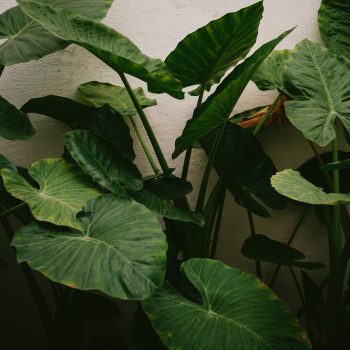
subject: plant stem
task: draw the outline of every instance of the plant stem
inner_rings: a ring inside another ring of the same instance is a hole
[[[140,142],[148,160],[155,174],[159,174],[161,172],[160,171],[155,163],[148,147],[133,117],[131,117],[129,118],[135,132]]]
[[[217,214],[212,244],[210,252],[210,259],[215,259],[218,243],[220,230],[223,212],[224,206],[225,205],[226,189],[225,189],[221,203]]]
[[[187,179],[189,169],[190,161],[192,153],[192,146],[191,146],[187,148],[184,161],[182,173],[181,178],[184,181],[188,180]],[[200,93],[198,99],[196,108],[197,108],[202,104],[203,96],[204,98],[205,85],[202,85],[200,91]],[[195,115],[196,109],[193,114],[192,119],[196,116]]]
[[[26,204],[27,203],[23,202],[19,204],[18,205],[11,208],[1,213],[0,214],[0,218],[5,217],[11,214],[21,208],[25,206]]]
[[[215,137],[215,139],[211,150],[209,156],[206,168],[205,169],[202,180],[199,193],[196,207],[196,211],[201,212],[203,212],[204,205],[206,192],[208,184],[212,166],[216,156],[218,150],[221,143],[222,137],[223,136],[226,124],[223,124],[218,131]]]
[[[151,126],[143,109],[133,91],[126,77],[123,72],[118,72],[119,75],[132,101],[138,113],[142,123],[146,131],[153,148],[156,155],[161,168],[164,173],[168,173],[170,169],[165,158]]]
[[[287,246],[290,246],[292,243],[295,237],[305,218],[307,216],[308,210],[305,210],[301,216],[293,230],[289,239],[288,238]],[[275,270],[272,278],[270,284],[270,285],[271,290],[274,286],[281,268],[281,265],[278,265]]]
[[[255,129],[254,129],[252,134],[255,136],[257,135],[265,123],[271,115],[275,108],[279,102],[282,96],[282,94],[279,94],[276,98],[272,104],[269,108],[267,112],[264,116],[260,121],[258,125],[256,125]]]
[[[256,232],[253,218],[252,214],[250,210],[247,210],[248,217],[249,221],[251,236],[255,236],[256,234]],[[256,274],[259,279],[262,279],[262,273],[261,262],[259,261],[255,261],[256,269]]]

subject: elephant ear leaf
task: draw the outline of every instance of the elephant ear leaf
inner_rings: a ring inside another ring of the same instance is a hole
[[[288,50],[276,50],[271,53],[261,65],[254,75],[253,74],[252,80],[257,86],[260,90],[264,91],[269,90],[278,90],[282,92],[284,91],[284,72],[286,68],[286,64],[289,57],[290,51]]]
[[[282,301],[267,287],[253,275],[235,268],[231,268],[218,261],[203,259],[192,259],[182,264],[182,270],[188,279],[202,296],[202,303],[196,303],[179,294],[169,283],[165,283],[150,299],[143,301],[143,307],[159,337],[168,349],[201,349],[205,350],[214,349],[226,350],[237,349],[257,349],[261,350],[284,349],[306,350],[310,348],[306,333],[296,321],[293,315]]]
[[[61,228],[53,228],[36,223],[24,227],[17,231],[12,244],[16,247],[17,257],[20,262],[26,261],[33,269],[37,269],[50,279],[74,288],[85,290],[99,290],[113,297],[123,299],[143,299],[151,296],[154,291],[162,284],[164,277],[167,245],[164,233],[155,215],[146,208],[127,197],[122,197],[110,194],[90,200],[79,215],[81,231],[73,233]]]
[[[149,90],[156,93],[160,93],[165,92],[177,98],[183,98],[182,86],[180,82],[172,76],[164,62],[158,59],[153,59],[143,54],[136,45],[131,42],[127,37],[104,25],[88,18],[76,14],[70,11],[33,1],[23,0],[18,0],[18,2],[25,13],[39,23],[46,29],[55,35],[67,41],[74,43],[83,47],[89,51],[113,69],[118,72],[129,74],[148,83]]]
[[[300,173],[291,169],[287,169],[282,171],[271,177],[271,183],[277,192],[291,199],[301,202],[316,205],[329,205],[346,204],[350,203],[350,194],[332,193],[327,193],[321,188],[317,187],[302,177]]]
[[[68,163],[62,159],[47,159],[33,163],[28,169],[29,175],[38,183],[39,188],[34,187],[26,181],[26,179],[17,173],[8,169],[3,169],[0,171],[7,191],[14,197],[23,201],[28,205],[33,215],[37,220],[49,222],[58,225],[81,229],[81,223],[76,219],[76,215],[87,201],[101,194],[99,190],[85,174],[76,166]]]
[[[349,35],[350,27],[350,7],[348,1],[336,0],[323,0],[319,12],[319,25],[322,39],[324,40],[325,44],[328,48],[345,56],[350,60],[350,39]]]
[[[25,14],[18,5],[6,11],[0,15],[0,39],[7,39],[0,47],[0,64],[7,66],[32,60],[41,58],[56,51],[63,49],[67,46],[67,42],[57,37],[49,32],[41,25]],[[104,18],[113,1],[114,0],[101,0],[97,1],[85,0],[59,0],[55,2],[55,6],[68,9],[82,15],[98,20]],[[41,3],[51,3],[51,0],[40,0]]]
[[[165,62],[175,77],[179,79],[185,87],[196,85],[204,86],[208,91],[211,85],[220,81],[226,71],[235,65],[246,56],[255,42],[257,37],[259,24],[263,13],[263,2],[257,2],[257,3],[233,13],[229,13],[222,17],[209,23],[205,26],[190,34],[180,42],[176,48],[167,58]]]
[[[288,94],[294,99],[285,103],[287,117],[293,125],[303,133],[305,137],[321,146],[327,146],[336,136],[334,125],[336,119],[339,119],[346,129],[350,132],[350,106],[349,102],[350,88],[348,82],[350,78],[350,62],[345,58],[317,44],[306,39],[299,43],[291,53],[284,76],[284,84]]]
[[[7,101],[7,100],[0,96],[0,136],[9,140],[15,140],[13,141],[21,140],[25,140],[31,138],[35,134],[35,130],[34,130],[28,117],[25,113],[18,109]]]
[[[103,107],[106,103],[123,116],[132,116],[137,114],[136,109],[130,97],[125,88],[107,83],[103,83],[95,81],[92,81],[79,85],[79,94],[84,100],[96,107]],[[153,106],[157,104],[156,100],[147,98],[142,88],[138,88],[133,90],[136,97],[143,108]]]

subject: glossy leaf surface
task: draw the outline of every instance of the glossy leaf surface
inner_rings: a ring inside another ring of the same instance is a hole
[[[316,262],[307,262],[302,260],[305,259],[305,255],[301,252],[285,244],[275,240],[273,240],[261,234],[249,237],[244,243],[241,252],[246,257],[258,261],[269,262],[284,266],[295,267],[299,267],[305,269],[311,269],[324,268],[323,264]]]
[[[286,89],[293,100],[285,102],[286,114],[291,123],[304,134],[305,137],[321,146],[327,146],[336,136],[334,126],[336,119],[340,120],[346,129],[350,131],[350,103],[349,99],[350,89],[348,82],[350,78],[350,62],[344,58],[318,44],[306,39],[299,43],[291,53],[291,57],[288,61],[284,83]]]
[[[212,84],[221,80],[226,71],[235,65],[246,56],[255,42],[257,37],[259,24],[263,13],[263,2],[257,2],[257,3],[233,13],[229,13],[220,18],[209,23],[205,26],[188,35],[180,42],[176,48],[167,58],[165,62],[174,75],[182,82],[185,87],[199,84],[209,89]]]
[[[201,305],[189,300],[181,295],[167,283],[157,290],[152,298],[143,302],[143,307],[162,341],[170,349],[179,349],[194,350],[198,349],[209,350],[253,349],[266,350],[303,350],[310,349],[307,343],[307,337],[301,326],[297,324],[293,315],[276,295],[254,276],[235,268],[231,268],[217,261],[202,259],[192,259],[182,264],[182,271],[201,295],[202,299]]]
[[[132,101],[125,88],[107,83],[103,83],[95,81],[93,81],[79,85],[79,93],[82,98],[96,107],[101,107],[106,104],[108,104],[115,110],[123,116],[132,116],[138,113],[137,112]],[[136,97],[143,108],[153,106],[157,104],[156,100],[147,98],[142,88],[138,88],[133,90]]]
[[[142,177],[136,166],[131,162],[122,157],[118,154],[110,143],[91,131],[85,130],[77,130],[65,134],[64,138],[64,142],[69,152],[80,168],[102,187],[113,193],[124,193],[124,187],[137,190],[143,187]]]
[[[271,184],[279,193],[291,199],[301,202],[316,205],[333,205],[350,203],[350,194],[332,193],[327,193],[321,188],[317,187],[302,177],[300,173],[291,169],[286,169],[286,170],[279,172],[271,178]]]
[[[183,98],[182,88],[181,83],[172,76],[165,65],[161,60],[151,58],[145,55],[126,37],[113,29],[93,20],[78,15],[69,11],[32,1],[24,0],[18,0],[18,2],[25,13],[38,22],[46,29],[57,36],[65,40],[82,46],[116,71],[132,75],[148,83],[151,91],[157,93],[166,92],[177,98]]]
[[[182,135],[176,140],[175,149],[172,157],[175,158],[181,154],[186,148],[192,145],[195,141],[200,139],[226,122],[230,116],[239,98],[253,75],[264,60],[273,50],[284,37],[288,35],[291,31],[287,31],[275,39],[265,44],[238,66],[230,73],[218,87],[214,93],[202,104],[197,113],[198,117],[188,121]]]
[[[166,240],[160,225],[155,215],[129,198],[112,195],[105,195],[92,200],[84,207],[84,212],[79,215],[82,229],[82,233],[73,233],[63,229],[49,228],[41,224],[35,223],[20,229],[16,234],[12,244],[16,247],[18,260],[27,262],[33,269],[37,269],[52,280],[74,288],[86,290],[99,290],[113,297],[124,299],[141,299],[149,297],[162,283],[165,271]]]
[[[37,220],[49,222],[58,225],[81,229],[81,223],[76,219],[76,215],[87,201],[101,194],[99,190],[85,174],[76,166],[72,165],[61,159],[47,159],[33,163],[28,169],[29,174],[38,184],[40,188],[35,188],[22,176],[10,170],[6,169],[1,170],[1,174],[7,191],[14,197],[27,203],[33,215]]]
[[[63,49],[67,46],[66,42],[52,34],[25,14],[18,5],[6,11],[0,15],[0,39],[7,39],[0,47],[0,64],[6,66],[29,61],[34,59],[38,59],[53,52]],[[84,16],[98,20],[104,18],[113,1],[114,0],[101,0],[97,1],[91,0],[39,0],[41,3],[52,4],[54,3],[56,7],[65,8]]]

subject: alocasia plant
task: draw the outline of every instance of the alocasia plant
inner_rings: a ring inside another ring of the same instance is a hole
[[[306,333],[286,306],[265,284],[253,275],[214,261],[227,189],[238,204],[246,209],[252,233],[241,252],[256,261],[257,275],[262,278],[261,260],[281,265],[309,269],[324,267],[321,263],[304,261],[305,254],[289,246],[255,233],[253,214],[269,218],[268,208],[283,209],[287,201],[270,185],[269,178],[276,173],[276,168],[255,137],[273,110],[269,107],[266,118],[252,132],[236,125],[231,113],[250,80],[265,80],[262,86],[290,92],[287,113],[291,113],[303,91],[295,91],[292,80],[300,76],[295,73],[286,86],[281,71],[266,72],[264,67],[276,63],[284,67],[286,57],[269,56],[291,30],[264,44],[246,58],[255,43],[264,8],[261,1],[211,22],[184,38],[164,61],[145,56],[126,36],[97,21],[104,17],[112,1],[73,0],[69,1],[17,0],[20,5],[0,15],[0,36],[8,39],[0,47],[0,63],[4,66],[36,59],[72,44],[83,47],[110,67],[119,77],[124,86],[117,86],[97,81],[87,82],[79,86],[79,93],[85,104],[58,96],[47,96],[30,100],[19,110],[10,105],[3,105],[21,122],[10,123],[0,120],[0,135],[6,137],[14,126],[19,140],[31,136],[33,132],[26,114],[37,113],[63,121],[73,129],[64,135],[65,152],[63,158],[41,160],[29,166],[27,175],[17,173],[16,168],[4,158],[1,173],[7,192],[22,202],[12,209],[3,212],[0,216],[19,213],[28,206],[34,218],[33,222],[20,228],[12,240],[19,262],[26,262],[51,280],[54,290],[96,290],[115,298],[141,301],[144,311],[153,327],[140,347],[131,339],[132,348],[207,349],[310,349],[310,344]],[[187,151],[181,177],[174,175],[149,122],[145,110],[157,104],[140,88],[132,88],[126,76],[130,75],[147,83],[149,93],[166,93],[181,100],[184,96],[183,87],[194,87],[190,95],[198,96],[197,106],[176,143],[173,158]],[[208,157],[195,208],[191,208],[186,197],[193,189],[187,178],[193,144],[201,145]],[[136,166],[131,127],[149,162],[154,173],[143,174]],[[51,347],[63,348],[54,335],[59,318],[55,318],[48,334]],[[348,91],[339,85],[327,93],[343,101]],[[155,159],[135,120],[140,118],[155,155]],[[219,178],[213,189],[209,192],[208,181],[213,167]],[[336,115],[346,124],[346,111],[343,107]],[[346,73],[347,61],[342,66],[341,76]],[[266,254],[259,254],[259,247],[266,247]],[[205,95],[217,84],[216,88],[205,100]],[[58,294],[58,312],[63,304]],[[320,79],[316,75],[311,83],[318,84]],[[329,54],[316,47],[322,57]],[[163,218],[163,229],[156,214]],[[340,60],[332,56],[331,64]],[[326,85],[320,87],[327,95]]]

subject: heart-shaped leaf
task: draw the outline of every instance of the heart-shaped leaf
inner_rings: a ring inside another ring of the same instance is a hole
[[[300,173],[291,169],[287,169],[282,171],[271,177],[271,183],[277,192],[291,199],[301,202],[316,205],[333,205],[350,203],[350,194],[332,193],[325,193],[323,189],[315,186],[311,183],[302,177]]]
[[[251,78],[265,58],[270,54],[280,41],[288,35],[291,31],[290,29],[275,39],[265,44],[238,66],[230,73],[218,87],[214,93],[201,105],[197,113],[197,117],[188,121],[182,134],[176,141],[175,150],[173,154],[173,158],[179,156],[185,149],[193,144],[197,140],[203,137],[223,124],[227,122],[238,100]]]
[[[65,41],[53,35],[40,25],[25,14],[18,5],[6,11],[0,15],[0,39],[7,39],[0,47],[0,64],[6,66],[29,61],[34,59],[38,59],[44,56],[59,50],[63,49],[68,45]],[[54,3],[56,7],[66,8],[78,14],[98,20],[104,18],[113,1],[114,0],[101,0],[97,1],[85,0],[55,0]],[[52,0],[38,0],[42,3],[52,4]]]
[[[180,80],[185,87],[199,84],[209,90],[211,85],[220,81],[226,71],[235,65],[246,56],[255,42],[257,37],[259,24],[263,13],[263,4],[261,1],[233,13],[229,13],[222,17],[209,23],[205,26],[188,35],[180,42],[176,48],[167,58],[165,62],[176,78]]]
[[[151,299],[143,301],[143,307],[162,341],[170,349],[180,349],[193,350],[197,349],[208,350],[256,349],[263,350],[303,350],[310,349],[306,334],[300,325],[296,323],[295,318],[284,303],[268,288],[253,275],[235,268],[231,268],[217,261],[202,259],[192,259],[182,264],[182,270],[193,285],[201,294],[202,300],[200,304],[187,299],[166,283],[155,293]]]
[[[93,131],[111,143],[117,151],[127,159],[131,161],[135,160],[135,154],[133,148],[133,141],[130,134],[130,129],[122,117],[112,108],[108,106],[104,106],[100,108],[93,108],[77,102],[68,98],[57,96],[47,96],[45,97],[32,99],[25,104],[21,109],[28,113],[35,113],[45,115],[63,122],[70,126],[73,129],[87,129]]]
[[[316,262],[307,262],[302,260],[305,259],[305,255],[301,252],[281,242],[269,238],[261,234],[257,234],[257,235],[249,237],[244,243],[241,250],[242,254],[246,257],[258,261],[270,262],[275,264],[292,267],[299,267],[305,269],[313,269],[324,268],[323,264]]]
[[[350,79],[350,62],[342,56],[339,56],[335,53],[317,44],[306,39],[297,45],[290,55],[284,77],[284,85],[289,95],[294,99],[285,103],[286,111],[286,115],[293,125],[303,133],[305,137],[321,146],[327,146],[336,136],[334,126],[335,120],[339,119],[346,129],[350,132],[350,103],[349,99],[350,91],[350,85],[347,83]]]
[[[151,213],[148,209],[129,198],[112,195],[105,195],[92,200],[84,207],[84,212],[79,215],[82,229],[82,233],[73,233],[63,229],[47,227],[41,224],[35,223],[24,227],[17,232],[12,243],[16,248],[18,262],[27,262],[32,268],[40,271],[51,280],[82,290],[99,290],[113,297],[124,299],[142,299],[151,296],[155,289],[162,284],[164,278],[167,243],[161,227],[155,215]]]
[[[284,72],[286,68],[288,59],[290,54],[290,50],[275,50],[267,57],[253,76],[252,81],[256,84],[259,89],[263,91],[270,90],[275,90],[284,91]]]
[[[318,17],[321,36],[328,48],[346,56],[350,60],[350,40],[349,36],[350,26],[350,7],[348,1],[340,0],[322,0],[322,4],[319,11],[319,17]]]
[[[5,138],[9,140],[23,140],[31,138],[35,133],[35,131],[31,124],[29,119],[27,115],[8,102],[7,100],[0,96],[0,136]]]
[[[47,159],[33,163],[28,169],[29,175],[39,184],[39,189],[35,188],[20,175],[8,169],[2,169],[0,172],[4,182],[7,191],[14,197],[27,203],[33,215],[37,220],[44,221],[59,225],[80,229],[82,224],[76,219],[76,215],[87,201],[101,194],[99,190],[85,174],[76,166],[68,163],[62,159]]]
[[[82,170],[87,174],[102,187],[114,193],[124,193],[124,187],[136,190],[142,189],[143,185],[142,176],[135,165],[118,154],[110,143],[91,131],[85,130],[77,130],[65,134],[64,138],[64,142],[70,154]]]
[[[143,189],[136,191],[128,190],[129,195],[137,201],[158,214],[167,218],[180,221],[193,223],[199,226],[204,226],[204,218],[202,214],[178,208],[171,201],[163,199],[159,197],[153,193],[148,189]]]
[[[216,171],[220,178],[226,185],[238,204],[248,209],[252,212],[263,217],[269,217],[269,213],[262,205],[258,203],[254,197],[258,198],[268,206],[275,209],[283,209],[286,204],[286,200],[281,196],[271,187],[270,178],[277,171],[272,161],[266,154],[263,148],[256,138],[252,136],[249,130],[243,129],[236,125],[228,123],[225,128],[222,143],[218,150],[213,164]],[[217,132],[216,130],[201,140],[202,147],[208,155],[211,151]]]
[[[123,116],[132,116],[138,113],[126,89],[125,88],[107,83],[103,83],[95,81],[92,81],[79,85],[79,93],[82,98],[96,107],[101,107],[106,104],[108,104],[115,110]],[[134,94],[143,108],[153,106],[157,104],[156,100],[147,98],[142,88],[133,89]]]
[[[54,7],[34,1],[22,0],[18,0],[18,2],[25,13],[39,23],[46,29],[57,36],[65,40],[79,45],[85,48],[116,71],[126,73],[134,76],[148,83],[150,91],[158,93],[166,92],[177,98],[183,98],[184,96],[181,83],[171,75],[166,66],[161,60],[150,58],[142,53],[128,38],[112,29],[102,24],[64,9]]]

